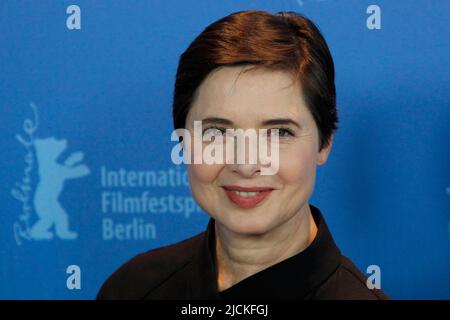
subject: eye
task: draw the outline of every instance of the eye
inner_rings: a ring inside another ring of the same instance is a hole
[[[274,135],[277,135],[276,129],[277,131],[278,129],[278,136],[281,137],[285,137],[294,136],[293,132],[289,129],[285,128],[272,128],[274,129],[269,129],[267,134],[270,136],[273,132]]]
[[[207,134],[211,136],[219,136],[223,135],[226,131],[225,129],[217,127],[208,127],[210,128],[205,128],[202,133],[202,134],[204,137],[206,133]]]

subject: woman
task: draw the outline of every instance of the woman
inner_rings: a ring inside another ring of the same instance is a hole
[[[201,163],[188,165],[191,191],[196,201],[211,217],[206,231],[179,243],[147,252],[137,256],[125,264],[106,281],[98,295],[98,299],[380,299],[388,298],[380,290],[368,288],[363,274],[337,248],[319,209],[307,203],[313,191],[317,166],[326,162],[333,143],[333,134],[337,127],[337,119],[333,61],[326,43],[317,27],[307,18],[293,12],[272,14],[261,11],[242,11],[222,18],[205,29],[181,56],[176,78],[173,109],[174,128],[194,131],[194,121],[201,121],[202,133],[220,137],[225,135],[228,129],[267,129],[278,149],[278,171],[271,175],[263,175],[261,162],[210,164]]]

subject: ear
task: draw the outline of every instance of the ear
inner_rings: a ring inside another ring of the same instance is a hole
[[[319,151],[317,159],[317,165],[321,165],[325,164],[331,151],[333,144],[334,134],[332,134],[327,145],[322,147],[323,148]]]

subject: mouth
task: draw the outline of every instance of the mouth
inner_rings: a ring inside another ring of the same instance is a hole
[[[243,208],[251,208],[256,206],[263,202],[270,194],[274,189],[269,187],[251,187],[229,186],[223,186],[225,193],[230,201],[238,207]]]

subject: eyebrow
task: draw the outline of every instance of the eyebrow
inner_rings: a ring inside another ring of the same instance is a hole
[[[300,124],[293,120],[289,118],[274,118],[272,119],[267,119],[262,122],[262,126],[277,125],[293,125],[297,127],[298,129],[302,129],[301,128]],[[210,123],[226,125],[233,126],[233,122],[230,120],[224,118],[216,117],[209,117],[202,120],[202,123],[206,123],[206,124]]]

